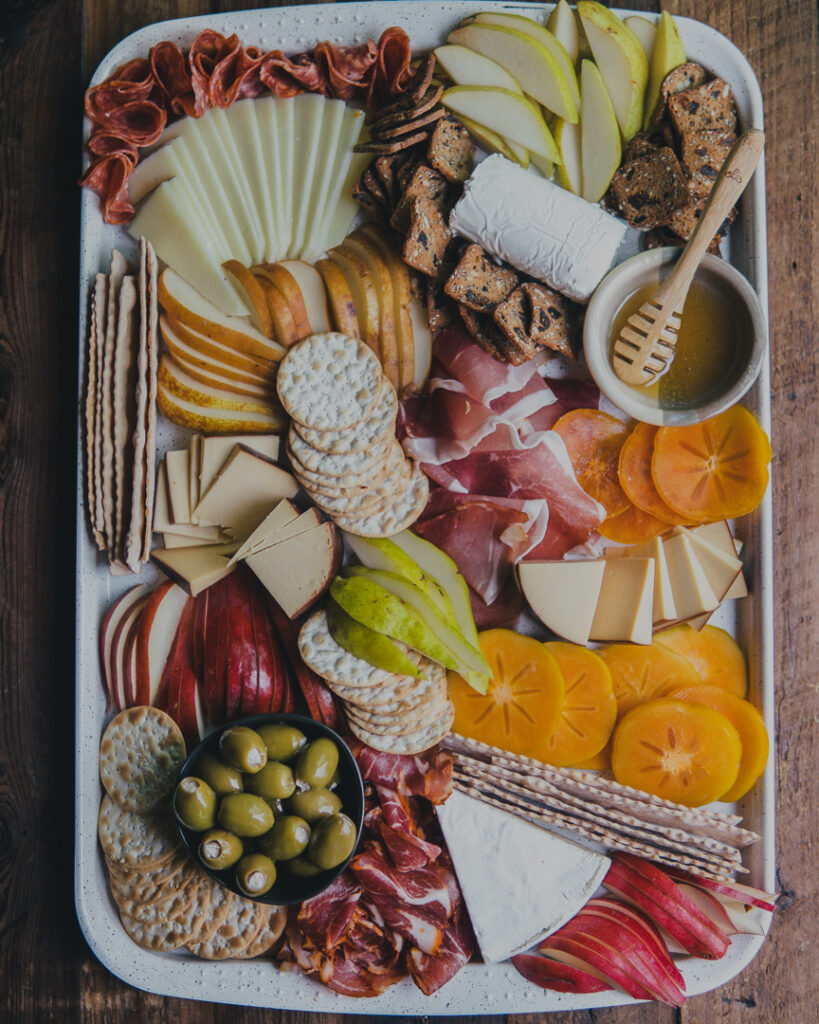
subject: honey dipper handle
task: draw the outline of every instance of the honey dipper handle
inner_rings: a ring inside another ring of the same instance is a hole
[[[763,152],[765,137],[763,132],[757,129],[750,129],[741,135],[727,156],[706,202],[697,224],[678,261],[654,297],[654,301],[664,305],[673,303],[673,309],[680,310],[696,271],[710,243],[723,221],[746,187]]]

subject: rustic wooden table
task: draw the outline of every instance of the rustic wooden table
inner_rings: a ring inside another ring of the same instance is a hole
[[[117,40],[151,21],[259,5],[250,0],[0,0],[0,625],[0,1020],[7,1022],[218,1022],[305,1021],[308,1015],[200,1004],[148,995],[124,985],[101,967],[84,942],[73,909],[72,848],[73,816],[74,520],[78,203],[82,90],[98,61]],[[816,510],[819,505],[819,460],[816,453],[819,280],[811,264],[819,232],[816,94],[819,52],[816,0],[671,0],[663,5],[673,12],[699,18],[725,33],[747,54],[762,83],[766,116],[775,514],[778,876],[782,895],[770,937],[752,965],[728,986],[691,1000],[680,1012],[656,1005],[552,1017],[556,1023],[757,1022],[761,1024],[810,1024],[819,1020],[815,945],[819,937],[817,724],[819,720],[819,551]],[[657,3],[633,0],[631,7],[656,11]]]

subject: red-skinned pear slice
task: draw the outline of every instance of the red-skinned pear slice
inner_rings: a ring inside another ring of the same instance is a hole
[[[728,915],[724,906],[715,894],[686,883],[678,883],[681,891],[711,920],[713,924],[727,936],[735,935],[738,930]]]
[[[684,985],[684,979],[674,963],[668,956],[668,950],[662,937],[657,929],[650,920],[633,907],[609,896],[595,897],[588,902],[581,912],[593,910],[601,914],[608,914],[624,927],[630,927],[632,931],[638,931],[655,950],[658,957],[667,959],[667,967],[675,982],[681,989]]]
[[[582,964],[586,964],[597,971],[610,981],[612,985],[624,991],[634,998],[651,1000],[655,995],[640,982],[634,973],[634,969],[618,950],[590,936],[579,937],[574,935],[564,935],[564,930],[560,929],[557,933],[547,938],[540,946],[545,951],[563,951],[572,955]]]
[[[99,635],[99,647],[100,661],[108,702],[108,709],[122,710],[123,706],[118,703],[117,688],[112,659],[113,638],[117,628],[122,619],[135,604],[144,600],[148,592],[148,586],[138,585],[131,588],[114,601],[108,609],[101,623]]]
[[[198,735],[198,742],[204,739],[207,729],[201,689],[198,676],[194,694],[194,701],[195,713]]]
[[[205,649],[207,629],[207,612],[209,600],[209,589],[206,589],[195,597],[194,604],[193,649],[194,671],[198,680],[204,680],[205,654]]]
[[[244,716],[253,714],[259,697],[259,690],[260,680],[258,668],[258,648],[253,627],[252,614],[250,603],[250,589],[243,573],[238,581],[238,592],[242,594],[241,615],[243,676],[242,683],[242,694],[240,708],[240,715]]]
[[[272,711],[272,700],[274,693],[275,656],[272,636],[270,632],[266,609],[260,598],[258,587],[252,585],[249,589],[249,600],[248,607],[252,641],[256,655],[257,689],[252,714],[265,714]]]
[[[135,697],[137,705],[151,705],[155,703],[162,675],[188,595],[171,581],[160,585],[148,599],[140,617],[140,626],[136,641],[136,664]]]
[[[226,644],[222,672],[225,688],[225,713],[227,721],[231,721],[241,714],[245,664],[244,659],[245,648],[247,643],[244,630],[246,618],[243,590],[235,572],[224,579],[222,595],[221,618],[225,624]],[[255,703],[255,681],[248,679],[248,686],[253,686],[253,700]]]
[[[166,705],[167,711],[181,729],[189,748],[196,743],[199,732],[196,716],[195,699],[197,682],[193,667],[193,636],[194,608],[193,599],[189,598],[184,606],[165,668],[160,687],[167,692]]]
[[[206,613],[204,641],[203,698],[208,717],[213,725],[221,725],[226,721],[225,708],[224,656],[227,642],[227,623],[221,612],[225,580],[221,580],[206,590],[208,598]]]
[[[112,679],[116,694],[117,703],[123,708],[134,705],[132,654],[140,617],[148,597],[143,595],[138,601],[130,606],[127,612],[120,620],[114,630],[111,647],[111,659]]]
[[[612,986],[605,981],[581,969],[550,958],[533,954],[519,954],[511,958],[511,962],[522,976],[543,988],[556,991],[583,994],[611,990]]]

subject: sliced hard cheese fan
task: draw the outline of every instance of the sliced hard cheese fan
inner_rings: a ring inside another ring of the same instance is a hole
[[[599,642],[611,642],[617,640],[624,640],[647,645],[652,641],[652,615],[654,584],[654,563],[652,558],[619,558],[605,561],[605,569],[599,599],[590,631],[590,639]]]
[[[164,459],[168,496],[171,516],[173,524],[187,524],[191,522],[190,489],[190,450],[183,450],[168,451]]]
[[[605,571],[605,562],[601,560],[582,561],[520,562],[518,569],[521,588],[533,611],[546,626],[562,637],[572,642],[583,645],[588,641]]]
[[[706,539],[728,555],[735,553],[738,557],[741,552],[742,542],[733,537],[726,521],[701,525],[693,529],[690,534]],[[725,600],[746,597],[748,593],[747,585],[741,570],[733,584],[724,598]]]
[[[341,563],[341,546],[335,524],[326,522],[306,532],[251,554],[245,559],[246,563],[289,617],[294,618],[308,608],[323,594],[338,571]]]
[[[155,494],[153,522],[153,528],[155,532],[197,539],[198,543],[215,543],[224,539],[217,525],[209,525],[205,526],[188,523],[177,523],[172,520],[168,496],[167,478],[164,458],[160,463],[157,475]]]
[[[683,621],[706,612],[711,612],[718,607],[719,601],[695,552],[691,540],[684,534],[678,534],[664,540],[664,551],[671,581],[674,600],[678,621]]]
[[[686,531],[694,552],[704,571],[715,594],[722,601],[731,588],[742,568],[742,564],[738,557],[728,554],[702,536]]]
[[[291,501],[281,503],[294,510],[294,515],[285,522],[280,522],[286,513],[277,514],[277,509],[273,511],[243,544],[241,548],[234,556],[234,560],[241,560],[254,553],[307,532],[322,524],[323,520],[317,508],[312,507],[300,515]],[[280,524],[275,525],[277,518]]]
[[[284,499],[273,509],[247,539],[242,544],[233,557],[234,562],[243,558],[251,552],[265,547],[275,534],[285,526],[299,518],[299,512],[297,508],[291,501]]]
[[[488,963],[499,962],[527,949],[556,930],[573,917],[594,893],[609,869],[610,860],[513,815],[456,791],[436,811],[483,958]]]
[[[151,558],[176,582],[194,597],[230,573],[232,569],[230,559],[237,547],[237,542],[223,545],[213,545],[171,549],[153,549]]]
[[[629,557],[652,558],[654,562],[654,576],[653,619],[655,623],[675,619],[677,615],[673,597],[673,592],[662,539],[657,536],[644,543],[629,548],[613,549]],[[612,549],[606,552],[607,557]]]
[[[200,495],[204,496],[222,468],[237,446],[242,446],[263,456],[272,461],[278,460],[280,450],[280,438],[276,435],[254,435],[206,436],[202,438],[199,472]]]

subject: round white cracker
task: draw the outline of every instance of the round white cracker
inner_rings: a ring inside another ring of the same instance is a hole
[[[141,947],[157,952],[171,951],[189,942],[195,942],[202,929],[208,925],[211,899],[210,889],[200,881],[193,896],[183,905],[179,905],[172,917],[158,912],[148,920],[139,920],[124,913],[120,914],[122,924],[129,937]]]
[[[211,960],[219,960],[229,958],[243,951],[257,936],[268,920],[268,906],[231,893],[233,897],[229,904],[228,913],[218,928],[204,941],[193,941],[186,944],[186,948],[197,956]]]
[[[404,457],[396,460],[392,469],[385,477],[364,493],[349,492],[338,496],[329,495],[301,480],[302,484],[316,504],[329,515],[334,516],[374,515],[391,507],[403,494],[410,475],[411,463]]]
[[[321,473],[306,470],[288,448],[288,452],[294,473],[306,489],[317,490],[329,496],[337,496],[345,494],[371,491],[400,466],[406,464],[406,456],[396,439],[382,448],[380,457],[373,461],[366,472],[349,474],[338,476],[328,476]]]
[[[123,808],[143,814],[148,812],[170,793],[179,768],[186,755],[185,743],[179,727],[170,716],[154,707],[141,706],[124,709],[108,725],[101,740],[99,760],[101,780],[108,794]]]
[[[420,704],[434,699],[441,693],[446,691],[446,669],[424,658],[418,663],[424,675],[420,678],[397,675],[391,680],[369,687],[350,687],[332,683],[327,684],[345,703],[360,708],[372,710],[381,713],[399,713],[417,708]]]
[[[169,806],[160,808],[149,815],[140,815],[125,809],[116,804],[106,793],[101,803],[98,825],[98,832],[104,855],[112,863],[147,870],[159,867],[169,861],[181,844]]]
[[[334,640],[328,628],[326,613],[322,610],[311,616],[302,626],[298,640],[299,651],[303,660],[332,687],[334,683],[347,687],[363,688],[381,685],[396,679],[416,681],[412,676],[402,676],[375,667],[347,651]],[[414,663],[418,664],[421,658],[419,654],[398,641],[394,641]]]
[[[268,905],[269,914],[266,922],[255,939],[244,949],[233,954],[236,959],[247,959],[256,957],[264,954],[274,945],[281,935],[285,927],[287,919],[287,908],[274,905]]]
[[[333,518],[337,525],[347,532],[358,536],[378,538],[391,536],[412,525],[426,506],[429,496],[428,479],[417,464],[406,481],[404,488],[396,501],[383,511],[355,516],[334,514]]]
[[[408,711],[388,714],[379,714],[366,709],[362,710],[353,705],[345,705],[345,712],[349,721],[376,734],[383,735],[405,735],[414,733],[426,727],[432,727],[440,720],[445,717],[448,709],[446,696],[442,695],[429,702],[425,702]]]
[[[454,717],[454,705],[449,700],[444,714],[437,722],[414,732],[396,736],[379,734],[363,727],[358,722],[347,719],[350,730],[365,744],[381,752],[400,754],[413,754],[420,753],[438,743],[449,733]]]
[[[338,453],[331,453],[318,448],[306,440],[292,422],[288,438],[288,446],[292,458],[309,473],[318,473],[326,477],[340,477],[349,475],[366,473],[386,455],[388,448],[395,439],[394,433],[388,430],[381,439],[361,450]],[[345,432],[353,438],[359,428],[355,427]]]
[[[352,429],[333,429],[319,430],[307,427],[296,420],[293,425],[295,430],[312,447],[331,454],[351,454],[368,451],[394,433],[397,410],[397,397],[391,384],[385,380],[379,401],[362,422],[357,423]]]
[[[320,430],[350,427],[364,420],[377,404],[384,380],[380,360],[365,343],[355,338],[335,331],[310,336],[290,348],[279,366],[277,377],[278,394],[285,410],[294,419],[305,426]]]

